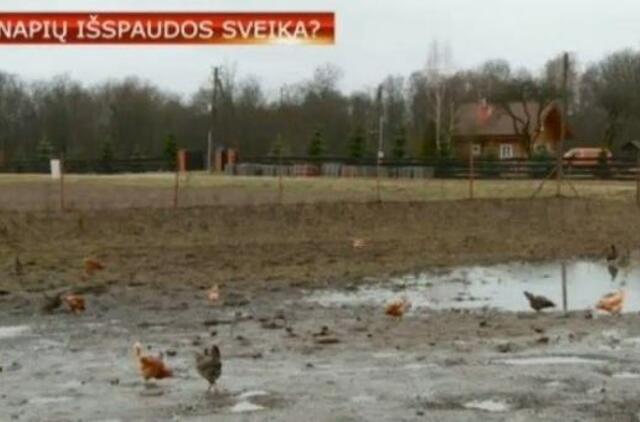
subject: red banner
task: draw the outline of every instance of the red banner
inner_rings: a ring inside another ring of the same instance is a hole
[[[202,44],[260,45],[287,44],[318,45],[335,43],[335,15],[331,12],[282,13],[278,12],[250,13],[220,13],[116,12],[82,12],[62,13],[36,12],[22,13],[0,12],[0,44]]]

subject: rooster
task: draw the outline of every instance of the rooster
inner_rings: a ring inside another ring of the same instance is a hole
[[[538,312],[546,308],[551,308],[556,306],[554,302],[549,299],[545,297],[540,295],[538,296],[526,291],[523,293],[528,300],[531,308]]]
[[[64,296],[63,300],[71,312],[77,315],[83,312],[86,308],[85,303],[85,298],[80,295],[69,294],[69,295]]]
[[[608,293],[600,299],[596,305],[596,309],[601,310],[607,312],[611,314],[618,314],[622,311],[624,303],[625,297],[625,291],[621,290],[617,292]]]
[[[210,350],[205,348],[202,354],[197,352],[195,355],[196,367],[198,372],[203,378],[209,382],[208,392],[215,386],[216,381],[221,375],[222,367],[220,351],[217,345],[213,345]]]
[[[101,262],[96,259],[92,258],[85,258],[84,261],[84,274],[87,276],[91,276],[97,272],[102,270],[106,267]]]
[[[162,379],[174,376],[173,375],[172,370],[167,367],[162,359],[162,354],[158,357],[142,354],[142,346],[138,341],[134,345],[134,352],[137,360],[140,373],[146,382],[150,379]]]
[[[385,314],[394,318],[401,318],[411,307],[411,302],[405,297],[401,297],[403,298],[395,299],[387,304],[385,308]]]
[[[220,298],[219,286],[216,284],[214,286],[207,291],[207,296],[208,300],[212,303],[217,303]]]

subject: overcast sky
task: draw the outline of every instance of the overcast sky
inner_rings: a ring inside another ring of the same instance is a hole
[[[188,46],[148,47],[132,46],[0,47],[0,69],[31,78],[47,78],[62,72],[87,83],[131,75],[136,75],[178,93],[190,94],[206,81],[210,66],[216,64],[235,64],[240,75],[256,75],[272,93],[282,83],[298,81],[310,77],[315,66],[328,62],[339,65],[345,71],[341,87],[349,91],[373,86],[389,73],[406,75],[424,67],[431,39],[450,43],[455,68],[473,67],[490,58],[505,58],[515,67],[524,66],[532,70],[539,69],[547,59],[565,50],[574,52],[583,66],[615,50],[628,47],[637,48],[640,44],[640,0],[304,0],[0,0],[0,10],[47,11],[104,11],[108,10],[179,11],[335,11],[337,18],[337,42],[335,46]]]

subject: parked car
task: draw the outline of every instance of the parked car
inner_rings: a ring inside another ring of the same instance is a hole
[[[612,155],[611,151],[605,148],[572,148],[563,155],[564,159],[568,159],[570,166],[578,167],[583,166],[593,166],[599,164],[599,158],[604,150],[607,158],[607,161],[612,159]]]

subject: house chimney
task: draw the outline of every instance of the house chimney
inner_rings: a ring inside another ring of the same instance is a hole
[[[485,97],[480,100],[480,102],[477,119],[478,118],[479,123],[484,123],[489,120],[492,114],[492,110]]]

